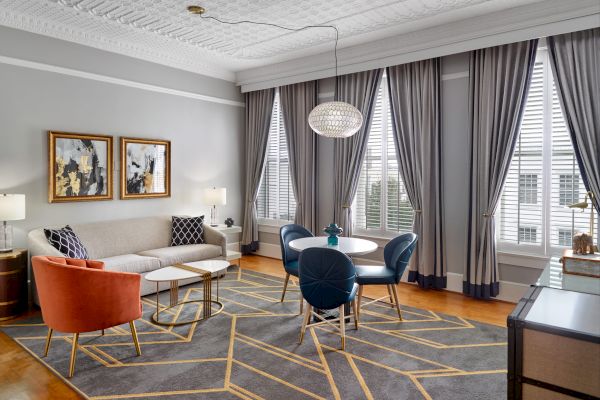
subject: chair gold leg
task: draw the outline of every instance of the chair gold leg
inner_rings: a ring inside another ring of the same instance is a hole
[[[283,290],[281,300],[281,302],[283,302],[290,277],[290,274],[288,273],[286,273],[286,277],[285,278]]]
[[[360,319],[361,308],[361,304],[363,291],[364,286],[360,284],[358,294],[358,298],[357,303],[358,301],[357,307],[357,311],[358,319]]]
[[[357,301],[355,297],[352,302],[352,306],[354,319],[355,329],[358,330],[358,318]]]
[[[50,346],[53,333],[53,329],[51,328],[49,328],[47,334],[43,357],[45,357],[49,354],[48,353]]]
[[[389,297],[390,304],[393,309],[394,307],[394,301],[392,291],[391,285],[387,285],[387,286]]]
[[[339,319],[340,323],[341,343],[341,350],[345,351],[345,315],[344,310],[345,306],[344,304],[339,307]]]
[[[300,294],[300,310],[299,315],[302,315],[303,313],[303,308],[304,300],[301,293]]]
[[[299,339],[299,343],[302,344],[305,333],[306,327],[310,319],[312,308],[311,304],[307,304],[307,306],[304,317],[302,325]]]
[[[71,378],[74,374],[77,346],[78,348],[78,343],[79,333],[74,333],[73,338],[72,348],[71,352],[68,377]]]
[[[141,351],[138,339],[137,332],[135,326],[134,321],[130,321],[129,323],[131,332],[135,347],[137,355],[137,356],[141,356]]]
[[[399,297],[397,289],[397,285],[392,285],[392,290],[394,297],[396,307],[400,322],[401,321],[403,321],[400,308]]]

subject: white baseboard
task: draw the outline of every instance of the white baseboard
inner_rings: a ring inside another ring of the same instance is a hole
[[[500,281],[500,290],[499,295],[494,299],[516,303],[521,299],[530,286],[530,285],[514,282],[504,281]],[[446,290],[458,293],[462,293],[463,283],[463,274],[458,273],[448,272],[447,275],[447,285]],[[280,246],[261,242],[259,248],[259,250],[255,254],[272,258],[281,259],[281,253]],[[383,265],[383,262],[364,258],[354,257],[353,259],[355,263],[375,265]],[[407,282],[408,273],[404,273],[401,279],[402,282]]]

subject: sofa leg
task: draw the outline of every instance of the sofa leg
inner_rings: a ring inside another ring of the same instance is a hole
[[[141,351],[138,339],[137,332],[135,326],[134,321],[130,321],[129,323],[131,332],[135,347],[137,355],[137,356],[141,356]]]
[[[74,333],[73,337],[72,341],[73,340],[71,352],[68,377],[71,378],[74,374],[77,346],[78,348],[78,343],[79,333]]]
[[[284,283],[283,291],[281,299],[281,302],[283,302],[290,277],[290,274],[288,273],[286,273],[286,275]]]
[[[105,331],[106,330],[102,329],[101,334],[103,337],[105,335]]]
[[[51,328],[49,328],[47,334],[43,357],[45,357],[49,354],[48,353],[50,346],[53,333],[53,329]]]

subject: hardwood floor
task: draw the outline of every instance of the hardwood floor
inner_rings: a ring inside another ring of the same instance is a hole
[[[82,398],[59,378],[37,361],[14,341],[4,334],[0,332],[0,399],[22,400],[31,399],[77,399]],[[513,303],[498,301],[487,301],[475,300],[457,293],[445,291],[423,290],[413,285],[401,283],[399,287],[400,304],[407,305],[453,315],[501,326],[505,326],[507,316],[514,307]],[[256,256],[245,256],[241,261],[242,268],[282,277],[285,275],[279,260]],[[383,287],[372,286],[365,288],[364,295],[372,298],[387,296],[387,289]],[[14,324],[18,319],[5,322]],[[39,311],[31,311],[28,315]]]

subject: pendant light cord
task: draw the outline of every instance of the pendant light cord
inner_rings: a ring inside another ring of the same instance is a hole
[[[216,17],[200,15],[200,18],[205,19],[210,19],[218,22],[224,24],[232,25],[249,24],[268,26],[279,28],[285,30],[296,32],[302,31],[307,29],[316,28],[330,28],[335,30],[335,43],[334,47],[335,67],[334,90],[334,101],[337,93],[338,60],[337,51],[339,36],[339,31],[337,27],[333,25],[309,25],[301,27],[296,28],[288,27],[281,25],[273,23],[263,22],[259,22],[247,20],[232,21],[228,21],[222,20]]]

